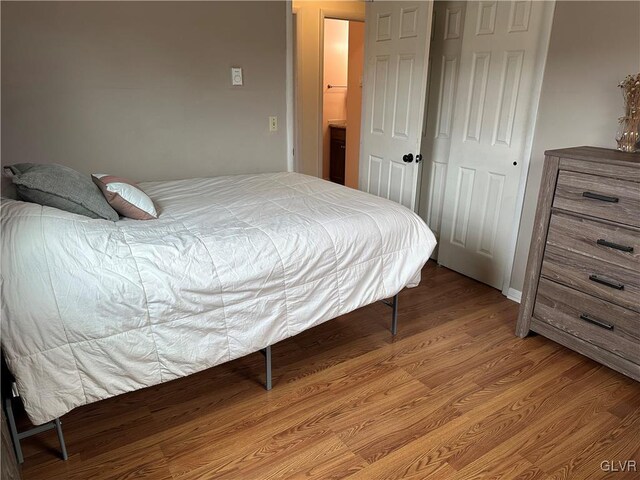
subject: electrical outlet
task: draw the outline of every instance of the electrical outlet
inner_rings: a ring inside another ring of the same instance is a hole
[[[278,127],[277,116],[270,116],[269,119],[269,131],[274,132],[278,130]]]
[[[231,70],[232,85],[235,86],[242,86],[243,84],[243,79],[242,68],[236,67],[232,67]]]

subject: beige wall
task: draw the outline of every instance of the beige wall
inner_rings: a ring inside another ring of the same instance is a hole
[[[309,1],[293,0],[293,9],[296,19],[296,56],[295,60],[297,133],[295,159],[296,171],[310,175],[322,176],[321,168],[320,155],[322,144],[322,126],[320,110],[322,103],[321,87],[322,75],[320,53],[321,29],[323,17],[359,20],[364,21],[365,13],[365,3],[361,1]]]
[[[626,75],[640,71],[640,2],[587,1],[583,2],[559,1],[556,7],[536,126],[524,204],[510,287],[522,291],[545,150],[547,149],[587,145],[615,148],[615,135],[618,117],[624,113],[621,93],[617,85]]]
[[[360,143],[362,100],[362,87],[364,56],[364,22],[350,21],[349,26],[349,47],[348,80],[347,115],[346,148],[345,185],[354,189],[358,189]]]
[[[141,180],[165,179],[286,170],[285,80],[286,32],[285,2],[2,2],[2,163],[33,162],[65,164],[87,173],[106,172]],[[231,87],[230,66],[244,68],[244,87]],[[274,115],[279,117],[279,132],[269,133],[267,117]]]
[[[325,19],[324,31],[323,80],[323,122],[322,126],[323,142],[323,164],[322,177],[329,180],[330,168],[330,140],[329,123],[333,121],[346,121],[347,111],[347,81],[349,34],[349,21],[334,19]],[[344,85],[345,87],[328,88],[328,84],[337,85]]]

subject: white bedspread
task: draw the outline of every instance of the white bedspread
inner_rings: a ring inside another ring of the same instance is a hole
[[[122,220],[117,222],[96,220],[29,203],[5,200],[2,206],[2,316],[1,341],[8,364],[15,377],[29,417],[36,424],[46,422],[84,404],[184,376],[248,354],[352,310],[398,293],[404,286],[414,286],[437,241],[419,216],[396,203],[312,177],[291,173],[278,173],[140,184],[157,204],[160,219],[149,221]]]

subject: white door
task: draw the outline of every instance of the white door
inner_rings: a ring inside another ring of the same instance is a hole
[[[550,2],[522,1],[468,1],[463,37],[457,101],[455,106],[438,257],[438,263],[502,290],[506,267],[512,262],[512,240],[520,180],[525,156],[530,149],[530,143],[543,68],[541,60],[545,55],[551,16],[549,12]]]
[[[370,193],[388,198],[415,210],[420,168],[415,158],[420,151],[427,72],[427,60],[431,24],[432,2],[414,1],[378,1],[366,4],[366,20],[364,102],[361,139],[362,139],[359,176],[359,188]]]
[[[424,163],[422,172],[421,189],[418,212],[439,240],[440,235],[445,186],[451,141],[454,111],[456,102],[458,78],[466,5],[466,1],[436,1],[433,8],[433,23],[429,56],[429,68],[426,110],[426,117],[421,148]],[[432,258],[437,259],[438,247],[432,252]]]

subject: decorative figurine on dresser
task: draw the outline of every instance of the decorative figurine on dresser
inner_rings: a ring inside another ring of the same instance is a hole
[[[576,147],[545,152],[545,161],[516,333],[521,338],[534,331],[630,377],[640,381],[640,154],[593,147]]]

